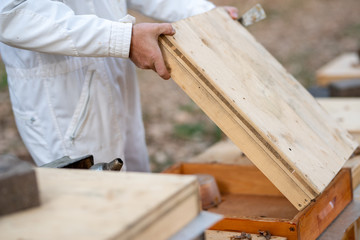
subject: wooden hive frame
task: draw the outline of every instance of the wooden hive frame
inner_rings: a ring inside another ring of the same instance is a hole
[[[161,36],[160,45],[166,62],[171,71],[172,78],[249,158],[298,210],[303,209],[324,190],[338,172],[357,146],[351,139],[349,134],[328,118],[326,113],[309,94],[253,37],[249,32],[238,23],[232,20],[223,9],[216,9],[209,12],[180,21],[173,24],[177,34],[173,36]]]

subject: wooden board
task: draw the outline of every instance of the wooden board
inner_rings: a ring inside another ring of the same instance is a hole
[[[321,86],[325,86],[332,82],[336,81],[340,81],[346,79],[353,79],[360,78],[360,63],[359,58],[356,53],[344,53],[333,60],[318,70],[316,74],[317,84]]]
[[[226,164],[249,165],[254,165],[239,148],[233,143],[229,139],[222,141],[218,142],[210,147],[200,154],[189,159],[189,162],[196,163],[220,163]]]
[[[199,214],[200,210],[199,204],[198,185],[195,177],[189,176],[185,177],[168,175],[157,175],[133,173],[96,172],[84,170],[46,169],[36,169],[42,205],[36,208],[0,218],[0,231],[1,239],[131,239],[167,239],[183,227]]]
[[[347,130],[351,133],[360,133],[360,98],[318,98],[317,100],[320,105],[340,124]]]
[[[360,184],[360,156],[355,156],[350,159],[345,163],[344,167],[349,168],[351,169],[352,179],[353,190],[355,190]]]
[[[235,238],[241,236],[241,232],[237,232],[221,231],[211,230],[207,230],[205,233],[205,239],[208,240],[236,240],[241,238]],[[262,236],[258,234],[251,234],[251,239],[254,240],[267,240],[265,237]],[[270,240],[286,240],[288,239],[284,237],[272,236],[271,237],[267,239]]]
[[[164,36],[160,38],[160,44],[167,64],[171,70],[171,76],[179,85],[253,162],[298,209],[303,209],[317,196],[322,192],[341,168],[357,146],[351,139],[347,132],[340,128],[336,122],[331,120],[325,111],[321,108],[307,91],[256,41],[250,33],[237,22],[232,20],[223,9],[216,9],[209,12],[180,21],[173,24],[177,34],[173,36]]]

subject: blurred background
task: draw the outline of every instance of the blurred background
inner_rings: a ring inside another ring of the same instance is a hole
[[[219,6],[230,5],[239,8],[240,15],[257,3],[261,3],[267,14],[266,19],[248,28],[258,41],[266,47],[285,67],[299,81],[307,88],[315,85],[315,72],[325,64],[344,52],[357,51],[360,47],[360,0],[292,0],[288,1],[278,0],[213,0],[215,4]],[[138,70],[139,82],[141,90],[144,123],[146,130],[148,147],[151,163],[152,171],[158,172],[178,161],[186,161],[191,157],[203,151],[211,145],[225,137],[221,131],[187,96],[172,80],[165,81],[149,70]],[[17,132],[16,127],[11,109],[4,66],[0,60],[0,154],[9,153],[30,161],[31,159]],[[139,13],[130,12],[137,17],[137,22],[155,22]]]

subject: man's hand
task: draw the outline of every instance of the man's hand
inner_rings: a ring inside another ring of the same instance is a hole
[[[130,50],[130,59],[134,62],[136,66],[142,69],[151,69],[158,73],[160,77],[166,80],[170,78],[170,74],[167,69],[165,65],[164,61],[158,42],[158,38],[161,34],[170,35],[174,35],[175,31],[169,23],[163,23],[159,24],[155,23],[141,23],[133,26],[131,43]]]
[[[238,18],[238,9],[236,7],[228,6],[224,6],[224,8],[228,13],[231,17],[232,18],[235,20],[239,19]]]

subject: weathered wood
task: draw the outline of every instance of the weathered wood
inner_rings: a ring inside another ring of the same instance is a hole
[[[274,196],[283,196],[275,186],[253,165],[247,166],[224,164],[209,164],[183,163],[172,167],[164,171],[164,173],[189,174],[209,174],[215,177],[221,193],[224,194],[246,194],[251,195]]]
[[[315,199],[309,206],[300,211],[296,210],[284,196],[274,194],[272,191],[263,193],[264,187],[271,182],[268,179],[260,177],[260,171],[253,166],[242,166],[222,164],[206,164],[184,163],[180,165],[177,165],[177,169],[172,168],[168,173],[174,172],[184,174],[206,173],[214,176],[219,185],[223,201],[215,208],[209,209],[208,211],[224,214],[225,218],[212,226],[210,230],[229,231],[243,231],[251,233],[256,233],[260,230],[264,231],[267,230],[273,235],[285,237],[291,240],[300,239],[309,240],[316,239],[321,233],[352,200],[352,194],[350,169],[342,169],[332,181],[322,194]],[[248,179],[248,183],[242,178],[234,176],[241,176]],[[258,171],[258,175],[253,173],[247,174],[252,171]],[[248,189],[255,189],[252,191]]]
[[[190,159],[189,162],[194,163],[220,163],[227,164],[250,165],[254,165],[237,146],[228,139],[227,140],[221,141],[215,144],[207,149],[202,153]]]
[[[298,219],[299,225],[299,239],[316,239],[330,224],[341,212],[352,200],[352,190],[350,169],[343,169],[339,173],[334,180],[319,198],[316,199],[316,202],[308,206],[308,210],[299,213],[294,219]]]
[[[207,230],[205,233],[205,239],[208,240],[236,240],[241,238],[235,238],[241,236],[241,232],[233,232],[221,231],[211,230]],[[258,234],[250,234],[252,240],[266,240],[266,238]],[[270,240],[287,240],[287,238],[276,236],[270,236],[272,237],[268,239]]]
[[[318,70],[316,74],[317,84],[321,86],[325,86],[332,82],[340,81],[346,79],[351,79],[360,78],[360,62],[357,53],[344,53],[333,60]]]
[[[40,204],[39,194],[34,168],[34,166],[24,161],[20,160],[14,156],[8,155],[1,155],[0,158],[0,216],[3,215],[8,214],[29,208],[39,206]]]
[[[331,121],[325,112],[308,93],[241,25],[231,19],[223,9],[215,10],[174,23],[173,26],[177,32],[173,37],[165,36],[161,37],[160,42],[165,60],[170,68],[172,77],[179,85],[253,162],[293,204],[297,209],[302,209],[324,190],[357,146],[350,138],[346,131],[339,128],[335,121]]]
[[[346,230],[350,228],[353,223],[359,219],[360,215],[360,201],[354,199],[345,209],[335,220],[323,233],[318,239],[319,240],[332,240],[336,239],[357,240],[360,238],[348,238],[346,237],[351,237],[346,235]],[[357,230],[356,229],[358,235],[358,228]]]
[[[346,229],[345,233],[342,238],[342,240],[356,240],[360,239],[360,227],[360,217],[358,220],[354,222]]]
[[[198,185],[195,177],[187,176],[163,175],[132,173],[97,172],[81,170],[47,169],[38,168],[36,172],[38,179],[42,203],[41,207],[28,211],[21,212],[0,218],[0,231],[1,239],[144,239],[167,239],[183,227],[199,214],[200,210],[199,204]]]
[[[347,130],[352,134],[355,133],[360,133],[360,98],[318,98],[317,100],[320,105],[340,124]]]
[[[356,157],[351,158],[345,163],[344,167],[347,168],[351,169],[352,181],[352,186],[354,191],[360,184],[360,156],[354,156]]]

